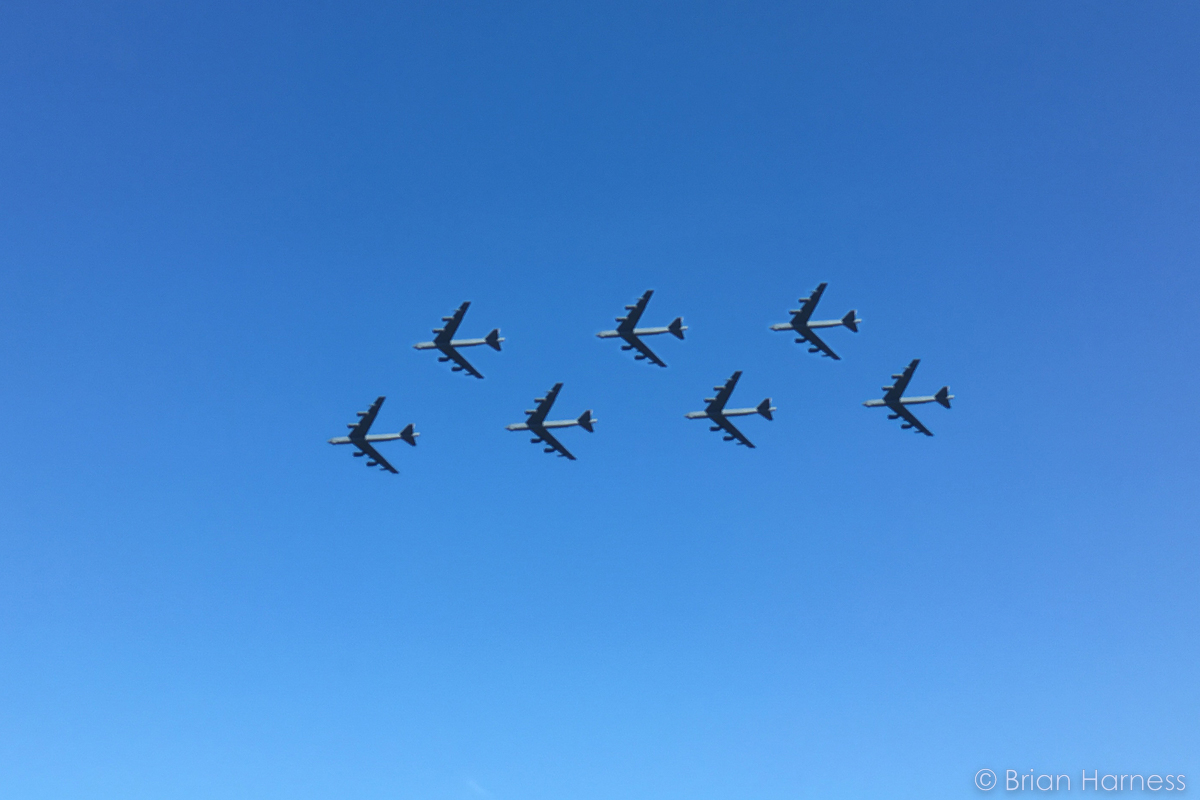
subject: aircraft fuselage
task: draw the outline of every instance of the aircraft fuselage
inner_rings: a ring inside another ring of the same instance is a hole
[[[685,417],[689,419],[695,419],[723,417],[748,416],[762,413],[761,408],[742,408],[738,409],[725,409],[718,411],[698,411],[685,413]],[[770,407],[768,411],[775,411],[775,407]]]
[[[441,349],[448,346],[453,348],[477,346],[487,344],[491,344],[487,338],[479,338],[477,339],[458,339],[440,343],[435,341],[423,342],[413,345],[414,349],[422,350],[433,349]],[[496,340],[502,343],[505,338],[501,337]]]
[[[770,329],[774,331],[779,331],[794,330],[800,333],[804,333],[804,329],[816,329],[838,327],[849,327],[845,318],[838,320],[810,320],[806,322],[798,322],[794,321],[786,323],[780,323],[771,325]],[[853,317],[852,320],[855,325],[864,321],[860,318]]]
[[[651,327],[649,328],[635,328],[627,331],[615,330],[603,331],[596,334],[597,338],[624,338],[631,335],[636,336],[656,335],[676,332],[671,327]],[[683,326],[678,330],[687,330],[687,326]]]
[[[527,423],[515,423],[506,426],[506,430],[512,431],[529,430],[534,430],[538,427],[546,429],[563,428],[582,425],[578,420],[559,420],[557,421],[546,421],[532,426]],[[593,419],[592,422],[597,421]]]
[[[387,434],[372,434],[361,437],[336,437],[327,441],[331,444],[353,444],[358,441],[375,442],[390,441],[407,438],[403,434],[399,433],[389,433]],[[414,431],[411,436],[419,436],[420,434]]]
[[[942,403],[940,399],[936,396],[917,396],[915,397],[902,397],[894,402],[904,405],[922,404],[936,402]],[[889,405],[889,401],[882,399],[864,401],[863,405],[867,407],[881,407]],[[954,395],[947,395],[945,399],[950,400],[954,399]]]

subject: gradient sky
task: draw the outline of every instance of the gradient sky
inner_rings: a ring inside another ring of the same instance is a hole
[[[985,797],[971,783],[976,771],[1191,773],[1200,789],[1200,454],[1200,10],[1192,3],[635,4],[15,2],[0,5],[0,669],[0,797],[84,800],[383,798],[534,800]],[[564,431],[578,462],[552,458],[503,428],[558,380],[562,417],[595,409],[597,432]],[[401,475],[380,474],[325,443],[378,395],[388,396],[375,430],[416,423],[420,446],[383,445]],[[650,325],[684,315],[688,339],[652,342],[671,367],[657,370],[593,336],[648,287]],[[757,450],[734,447],[684,417],[735,369],[745,370],[735,403],[775,402],[776,421],[744,420]],[[824,280],[823,317],[859,310],[861,333],[830,332],[840,363],[815,357],[767,327]],[[916,437],[859,404],[918,356],[914,393],[950,384],[956,407],[918,409],[935,438]],[[465,299],[467,336],[501,327],[506,349],[469,353],[487,380],[471,380],[410,347]]]

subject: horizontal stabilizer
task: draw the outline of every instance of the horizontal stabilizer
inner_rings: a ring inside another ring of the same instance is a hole
[[[499,335],[499,329],[493,329],[485,338],[485,342],[496,351],[500,351],[502,338]]]
[[[858,325],[857,327],[858,320],[856,316],[856,310],[850,310],[842,319],[842,324],[854,332],[858,332]]]
[[[400,433],[400,438],[411,446],[416,446],[416,441],[415,437],[421,435],[414,431],[414,425],[410,423]]]
[[[682,341],[684,338],[684,334],[685,326],[683,326],[681,317],[677,317],[668,327],[669,332]]]
[[[935,400],[947,409],[951,408],[950,400],[954,397],[949,394],[948,386],[944,386],[935,394]]]
[[[576,422],[587,431],[590,432],[594,432],[593,424],[595,421],[592,417],[592,413],[590,409],[582,413]]]
[[[766,398],[757,406],[756,411],[768,420],[773,420],[771,404],[771,398]]]

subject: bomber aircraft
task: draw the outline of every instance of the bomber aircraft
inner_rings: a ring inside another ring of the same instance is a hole
[[[929,436],[934,436],[905,406],[936,402],[948,409],[954,396],[949,393],[948,386],[944,386],[933,396],[902,397],[902,394],[907,387],[921,359],[914,359],[901,374],[892,374],[895,384],[881,387],[885,393],[883,399],[871,400],[862,403],[867,407],[878,407],[885,406],[894,413],[888,414],[889,419],[903,419],[902,429],[911,429]]]
[[[560,381],[542,398],[536,398],[537,408],[524,411],[528,416],[526,422],[510,424],[505,429],[511,431],[530,431],[534,436],[530,443],[544,443],[548,445],[543,451],[547,453],[557,452],[559,456],[572,460],[577,460],[547,429],[580,426],[590,433],[594,431],[593,425],[597,420],[591,416],[591,410],[584,411],[577,419],[571,420],[546,421],[546,417],[555,401],[563,385]]]
[[[810,296],[799,300],[801,308],[789,311],[794,316],[790,322],[771,325],[771,331],[793,331],[797,334],[796,343],[808,343],[812,345],[808,348],[810,353],[820,353],[835,360],[840,360],[839,356],[823,341],[814,333],[813,329],[845,326],[854,332],[858,331],[857,325],[863,321],[856,317],[856,310],[850,310],[841,320],[823,320],[815,321],[810,318],[828,284],[822,282]]]
[[[421,435],[414,431],[414,425],[410,423],[400,433],[377,434],[369,435],[368,431],[373,423],[386,397],[380,395],[367,411],[356,412],[360,419],[355,423],[346,424],[350,431],[349,435],[328,440],[331,445],[352,444],[358,449],[352,454],[356,457],[368,456],[367,467],[380,466],[381,470],[388,471],[394,474],[399,474],[376,450],[371,443],[401,439],[412,446],[416,445],[415,437]]]
[[[480,380],[484,377],[455,348],[476,346],[485,344],[500,352],[504,338],[499,336],[499,329],[493,329],[485,338],[469,339],[452,339],[470,305],[469,301],[463,303],[450,317],[442,317],[445,326],[431,331],[436,335],[433,341],[417,343],[413,347],[419,350],[438,349],[443,355],[438,358],[439,362],[453,361],[452,372],[464,371]]]
[[[710,427],[711,431],[725,431],[724,441],[734,441],[738,444],[752,448],[756,447],[728,420],[728,417],[759,414],[769,420],[773,419],[772,412],[778,409],[770,405],[770,397],[754,408],[728,409],[724,408],[743,372],[739,370],[734,372],[730,379],[722,386],[713,387],[717,395],[713,398],[706,398],[707,408],[703,411],[690,412],[685,415],[688,419],[708,419],[715,424]]]
[[[627,351],[636,349],[635,360],[647,360],[661,367],[667,366],[639,337],[644,336],[670,333],[682,341],[687,326],[682,325],[682,318],[678,317],[666,327],[635,328],[654,290],[647,290],[634,305],[625,305],[627,315],[615,318],[619,325],[616,330],[603,331],[596,334],[600,338],[622,338],[626,343],[620,349]]]

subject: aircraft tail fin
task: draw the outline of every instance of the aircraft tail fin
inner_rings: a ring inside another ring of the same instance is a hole
[[[501,351],[501,342],[502,340],[499,334],[499,329],[493,329],[485,338],[485,342],[496,351]]]
[[[684,334],[685,326],[683,326],[683,322],[681,317],[677,317],[668,327],[669,332],[680,340],[684,340]]]
[[[948,386],[944,386],[935,394],[935,400],[944,407],[948,409],[952,407],[950,401],[954,396],[949,394]]]
[[[590,409],[583,412],[577,420],[577,423],[587,431],[590,432],[594,432],[593,422],[597,421],[593,419],[591,410]]]
[[[770,421],[773,419],[772,412],[773,410],[771,406],[771,398],[766,398],[757,406],[756,411]]]
[[[858,320],[856,314],[856,310],[851,310],[841,320],[842,324],[854,332],[858,332]]]
[[[416,446],[416,441],[415,437],[419,435],[414,429],[414,425],[411,423],[400,432],[400,437],[411,446]]]

